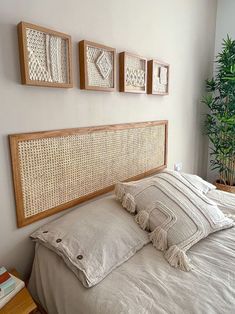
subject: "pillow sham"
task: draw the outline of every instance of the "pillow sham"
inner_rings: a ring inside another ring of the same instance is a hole
[[[180,175],[185,179],[195,188],[199,191],[204,194],[208,194],[207,193],[216,189],[216,186],[204,180],[200,177],[196,175],[192,174],[185,173],[181,172],[176,172]],[[175,172],[177,171],[170,170],[166,170],[165,171],[171,172]],[[152,178],[154,177],[156,176],[152,176]]]
[[[227,215],[226,216],[235,220],[235,194],[230,193],[216,189],[209,192],[208,192],[206,196],[210,199],[214,201],[223,213]]]
[[[137,212],[136,221],[142,229],[151,230],[150,239],[156,249],[164,251],[164,255],[170,265],[185,271],[189,271],[192,267],[186,253],[193,245],[211,233],[220,230],[228,228],[233,226],[233,221],[225,217],[214,202],[208,198],[194,187],[177,172],[171,171],[164,171],[147,180],[125,183],[117,183],[115,190],[116,196],[122,202],[122,206],[132,213]]]
[[[85,287],[91,287],[97,284],[104,278],[114,269],[126,261],[145,245],[150,242],[147,232],[141,230],[135,222],[133,217],[128,214],[120,205],[116,200],[114,196],[108,196],[98,200],[94,201],[75,209],[62,217],[43,226],[31,235],[32,239],[42,244],[60,255],[67,265],[75,274]]]
[[[208,192],[216,189],[216,186],[204,180],[200,177],[196,175],[184,173],[180,173],[183,178],[187,180],[190,184],[200,191],[205,194],[208,193]]]

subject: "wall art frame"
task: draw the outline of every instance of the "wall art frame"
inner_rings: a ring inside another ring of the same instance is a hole
[[[147,87],[147,59],[138,55],[124,51],[124,52],[119,53],[119,91],[129,93],[146,93]]]
[[[80,89],[99,91],[106,91],[110,92],[115,91],[116,87],[116,49],[111,47],[106,46],[101,44],[85,40],[83,40],[78,43],[79,51],[80,82]]]
[[[63,88],[69,88],[73,87],[72,70],[72,59],[71,36],[40,26],[25,22],[21,22],[17,25],[18,31],[19,53],[20,57],[21,77],[21,83],[26,85]]]
[[[156,95],[160,95],[164,96],[169,94],[169,77],[170,65],[167,63],[157,60],[153,59],[155,60],[149,60],[148,63],[148,72],[147,89],[147,93],[149,94]]]

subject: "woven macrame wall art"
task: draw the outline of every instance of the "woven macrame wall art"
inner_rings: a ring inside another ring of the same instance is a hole
[[[22,22],[18,26],[18,30],[20,54],[22,81],[23,84],[32,85],[56,87],[72,87],[71,62],[71,40],[70,36],[28,23]]]
[[[147,90],[148,94],[165,95],[169,94],[169,65],[165,63],[158,61],[154,60],[150,60],[149,62],[148,60],[148,85]]]
[[[116,125],[87,128],[72,129],[34,133],[11,135],[10,140],[16,203],[17,209],[18,226],[23,226],[67,208],[93,197],[111,190],[114,184],[120,181],[143,177],[165,167],[167,156],[167,121],[157,121],[153,122]]]
[[[124,92],[141,93],[146,93],[147,66],[147,61],[146,59],[127,52],[123,52],[119,54],[119,62],[120,70],[119,68],[120,82],[120,91]]]
[[[80,85],[81,89],[93,90],[106,91],[113,91],[115,88],[115,60],[116,52],[114,48],[109,47],[105,46],[95,43],[83,40],[79,44],[79,51],[80,59],[79,57],[80,67]]]

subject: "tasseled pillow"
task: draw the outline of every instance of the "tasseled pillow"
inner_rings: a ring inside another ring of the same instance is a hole
[[[166,259],[170,265],[185,271],[188,271],[193,267],[185,253],[196,243],[210,234],[217,231],[232,227],[235,223],[223,214],[216,204],[216,203],[209,199],[187,180],[177,172],[169,171],[165,171],[147,179],[126,183],[118,183],[115,188],[115,194],[122,204],[123,207],[131,213],[136,213],[135,219],[142,229],[150,231],[150,239],[156,249],[163,251]]]

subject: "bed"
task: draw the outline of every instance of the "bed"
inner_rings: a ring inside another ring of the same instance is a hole
[[[184,313],[196,314],[209,313],[234,313],[235,303],[235,240],[235,227],[211,235],[194,246],[189,253],[195,267],[191,272],[183,272],[173,268],[166,262],[161,252],[155,250],[152,244],[148,244],[127,261],[113,271],[102,281],[97,285],[88,289],[84,287],[59,256],[42,245],[36,244],[34,263],[29,286],[31,293],[49,313],[68,314],[78,313],[83,314],[114,314],[127,313],[134,314],[165,313],[169,314]],[[109,196],[115,202],[114,196]]]
[[[146,241],[119,263],[109,270],[101,280],[85,287],[79,279],[73,265],[67,263],[53,247],[46,245],[44,241],[36,241],[33,267],[29,283],[29,288],[33,296],[49,314],[121,314],[190,313],[234,313],[235,305],[235,228],[229,228],[220,232],[213,233],[193,246],[187,253],[193,264],[193,270],[186,272],[172,267],[166,261],[162,252],[155,249],[152,244]],[[17,213],[19,227],[23,226],[73,206],[73,213],[85,214],[87,208],[93,208],[93,216],[99,218],[103,209],[108,207],[110,211],[117,210],[112,221],[118,220],[120,215],[132,216],[127,213],[123,214],[123,209],[112,192],[81,207],[78,204],[110,191],[118,181],[129,181],[147,177],[165,169],[167,165],[167,143],[168,125],[167,121],[155,121],[151,122],[100,127],[12,135],[10,138]],[[208,197],[218,202],[219,207],[226,215],[235,216],[234,198],[223,192],[207,192]],[[59,225],[54,241],[56,246],[62,245],[58,234],[64,237]],[[46,238],[49,231],[41,227],[39,234]],[[80,254],[76,256],[79,262],[84,256]],[[73,220],[71,215],[67,228]],[[63,216],[68,217],[70,213]]]

